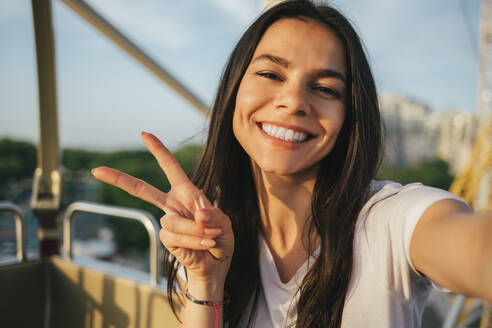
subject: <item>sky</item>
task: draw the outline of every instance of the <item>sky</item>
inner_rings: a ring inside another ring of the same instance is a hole
[[[189,142],[200,143],[205,140],[207,123],[205,117],[74,13],[61,0],[52,0],[53,20],[55,35],[57,93],[60,143],[62,147],[107,150],[141,148],[140,131],[153,132],[173,150]],[[359,33],[366,47],[380,95],[399,93],[418,100],[437,111],[452,109],[476,113],[478,77],[478,56],[479,0],[333,0],[329,1],[350,19]],[[258,0],[98,0],[86,1],[197,95],[208,105],[212,103],[222,70],[235,43],[248,26],[262,11],[262,1]],[[31,7],[29,0],[0,0],[0,136],[36,142],[39,138],[36,64]]]

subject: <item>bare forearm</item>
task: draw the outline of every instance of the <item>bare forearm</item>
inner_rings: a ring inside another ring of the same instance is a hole
[[[474,226],[474,233],[470,234],[468,247],[464,247],[462,251],[464,254],[459,264],[461,282],[457,285],[462,286],[462,290],[458,289],[457,292],[482,299],[492,302],[492,214],[487,214],[472,214],[464,219],[469,221],[470,225]]]
[[[483,239],[483,251],[479,265],[477,280],[476,286],[477,296],[488,301],[488,302],[492,302],[492,213],[491,213],[481,215],[480,220],[484,220],[484,229],[482,237]]]
[[[461,203],[451,200],[443,200],[433,205],[425,211],[415,230],[411,245],[412,259],[417,269],[435,282],[455,292],[492,301],[492,213],[474,214]]]

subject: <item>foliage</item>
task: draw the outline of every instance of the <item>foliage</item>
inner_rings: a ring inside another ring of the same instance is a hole
[[[409,166],[404,167],[396,166],[386,166],[381,168],[378,173],[377,178],[381,180],[392,180],[404,184],[415,182],[420,182],[425,185],[447,190],[448,190],[454,178],[454,177],[449,171],[449,165],[445,161],[435,158],[437,159],[431,159]]]
[[[63,164],[67,170],[83,170],[87,171],[98,166],[106,166],[114,168],[143,180],[163,191],[169,191],[170,184],[154,158],[148,151],[141,150],[129,151],[121,151],[109,153],[99,153],[80,150],[68,149],[63,152]],[[153,215],[157,220],[163,215],[162,210],[146,202],[136,198],[117,188],[100,182],[97,189],[97,201],[102,203],[145,210]],[[124,220],[110,220],[111,224],[115,233],[115,240],[121,249],[125,249],[131,246],[135,246],[144,250],[148,245],[148,238],[146,230],[142,228],[140,223]],[[188,145],[177,150],[174,154],[178,161],[189,176],[193,175],[203,148],[197,145]]]
[[[108,155],[106,153],[90,151],[79,149],[64,149],[62,152],[62,163],[65,169],[75,172],[76,171],[83,171],[87,170],[92,167]]]
[[[36,165],[36,149],[34,145],[28,142],[14,140],[6,138],[2,138],[0,141],[0,200],[13,200],[13,195],[18,196],[30,188],[31,182]]]
[[[139,150],[108,152],[99,152],[76,149],[65,149],[62,153],[62,163],[67,173],[87,173],[93,168],[99,166],[109,166],[146,181],[162,191],[168,191],[170,187],[169,183],[153,156],[147,150]],[[378,174],[378,179],[392,180],[405,184],[413,182],[422,182],[423,184],[443,189],[448,189],[453,179],[447,163],[439,159],[431,159],[408,167],[388,166],[382,167]],[[34,145],[28,142],[0,139],[0,186],[4,186],[10,182],[32,177],[36,164],[36,149]],[[106,184],[97,182],[97,201],[102,203],[145,210],[158,219],[164,214],[161,210],[114,187]],[[148,245],[148,238],[145,231],[139,223],[123,220],[110,220],[112,223],[116,241],[121,249],[136,246],[141,249],[145,249]],[[203,149],[200,145],[188,145],[180,148],[174,154],[188,176],[192,176],[195,170]]]
[[[73,189],[74,184],[87,183],[87,180],[71,181],[72,173],[85,173],[81,176],[86,176],[92,168],[99,166],[109,166],[146,181],[162,191],[168,191],[170,187],[169,183],[153,156],[147,150],[138,150],[107,152],[100,152],[77,149],[64,149],[61,156],[65,174],[64,184],[73,187],[64,190]],[[0,140],[0,186],[6,188],[10,182],[16,182],[28,178],[32,178],[36,165],[36,147],[32,143],[5,138]],[[161,210],[114,187],[97,181],[97,194],[96,201],[101,203],[133,208],[144,210],[152,214],[157,220],[164,214]],[[115,234],[115,240],[121,249],[135,246],[141,249],[148,247],[148,237],[146,231],[139,223],[126,220],[109,220]],[[201,145],[186,145],[177,150],[174,154],[188,176],[192,177],[203,149]],[[1,192],[0,187],[0,199],[3,198]]]
[[[0,185],[4,185],[8,182],[14,180],[19,180],[32,177],[36,166],[36,149],[34,145],[28,142],[22,141],[16,141],[6,138],[2,138],[0,141]]]
[[[183,168],[190,179],[193,175],[203,152],[203,147],[199,145],[187,145],[177,150],[174,155]]]

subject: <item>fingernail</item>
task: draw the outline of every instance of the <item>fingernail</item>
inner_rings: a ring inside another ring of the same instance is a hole
[[[202,245],[207,247],[211,247],[215,245],[217,243],[212,239],[203,239],[201,242]]]
[[[205,200],[202,198],[205,196],[203,196],[199,198],[199,201],[201,208],[206,208]]]
[[[198,201],[195,197],[194,200],[194,205],[196,209],[201,209],[201,207],[199,201],[199,199]]]
[[[205,234],[210,235],[217,235],[222,233],[222,230],[219,228],[205,228],[204,230]]]
[[[95,175],[95,169],[94,167],[91,171],[91,174],[94,175]]]

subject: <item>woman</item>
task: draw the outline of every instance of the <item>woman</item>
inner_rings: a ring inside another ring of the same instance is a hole
[[[167,194],[139,180],[110,168],[97,168],[93,172],[96,178],[116,186],[163,209],[166,213],[162,219],[160,236],[171,260],[167,266],[169,295],[177,294],[183,305],[179,316],[186,327],[217,327],[225,323],[232,327],[282,327],[292,325],[301,327],[419,327],[426,297],[432,284],[467,294],[492,300],[492,247],[488,237],[492,234],[491,216],[472,216],[467,205],[447,192],[415,184],[403,187],[390,182],[374,182],[381,151],[381,125],[375,85],[360,40],[348,21],[336,10],[327,6],[316,6],[307,1],[290,1],[275,6],[261,15],[245,33],[233,51],[223,75],[214,104],[205,151],[192,184],[169,152],[155,136],[143,132],[143,141],[156,158],[173,187]]]

